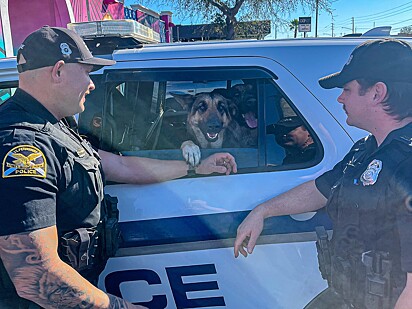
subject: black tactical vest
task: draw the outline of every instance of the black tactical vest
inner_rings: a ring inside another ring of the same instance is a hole
[[[386,309],[393,308],[406,283],[406,274],[400,270],[400,257],[399,236],[394,227],[395,221],[395,213],[393,208],[385,202],[385,190],[396,168],[410,154],[408,147],[396,141],[391,147],[371,152],[362,149],[363,145],[353,151],[353,158],[347,163],[342,176],[333,187],[327,205],[328,212],[334,223],[334,230],[332,239],[328,245],[322,244],[322,240],[318,239],[318,254],[321,272],[323,276],[334,289],[349,303],[360,309]],[[384,167],[380,173],[373,169],[373,162],[380,162]],[[370,184],[364,184],[367,172],[374,176],[369,179]]]
[[[35,115],[30,115],[26,113],[18,112],[13,112],[8,113],[7,117],[0,118],[0,130],[26,130],[45,135],[62,147],[62,153],[67,152],[67,158],[62,167],[61,178],[58,182],[59,184],[56,209],[57,227],[59,238],[59,252],[60,254],[61,238],[62,235],[78,228],[96,228],[101,220],[101,205],[104,197],[103,188],[103,176],[101,168],[100,159],[97,153],[89,144],[73,131],[60,122],[54,125]],[[0,299],[5,298],[19,298],[0,260]],[[24,116],[25,122],[21,121]]]

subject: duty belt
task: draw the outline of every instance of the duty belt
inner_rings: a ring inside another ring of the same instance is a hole
[[[324,227],[317,227],[316,231],[318,238],[316,243],[318,254],[319,268],[323,278],[327,280],[329,285],[353,308],[366,309],[388,309],[393,308],[403,288],[396,286],[393,275],[392,261],[388,252],[384,252],[376,250],[367,251],[361,254],[349,254],[344,257],[331,254],[333,252],[326,232]]]

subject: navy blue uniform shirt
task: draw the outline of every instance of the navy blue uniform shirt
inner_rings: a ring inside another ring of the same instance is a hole
[[[350,254],[356,255],[371,250],[377,250],[388,252],[393,260],[395,272],[412,272],[412,209],[407,204],[408,197],[412,196],[412,123],[391,132],[378,148],[375,138],[371,135],[357,142],[343,160],[332,169],[316,179],[316,185],[319,190],[328,200],[326,208],[333,222],[333,228],[332,249],[334,254],[345,258]]]
[[[70,231],[76,228],[96,226],[100,219],[100,205],[103,195],[103,186],[102,173],[99,158],[96,152],[74,132],[67,128],[62,122],[57,120],[44,106],[24,91],[17,89],[15,95],[0,107],[0,157],[2,164],[2,175],[0,179],[0,235],[6,235],[31,231],[55,225],[60,233]],[[41,129],[33,129],[29,123],[37,125]],[[52,137],[50,132],[56,132],[60,133]]]

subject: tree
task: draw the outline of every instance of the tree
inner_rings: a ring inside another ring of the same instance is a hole
[[[297,32],[298,30],[299,20],[297,19],[293,19],[292,21],[291,19],[289,26],[289,30],[295,31],[294,32],[294,38],[298,37],[297,36]]]
[[[230,40],[235,39],[235,30],[236,26],[239,21],[249,21],[274,20],[286,26],[288,22],[280,17],[294,11],[300,6],[311,11],[315,10],[317,1],[320,9],[331,13],[331,2],[334,0],[144,0],[139,3],[148,6],[155,4],[159,7],[163,6],[172,8],[173,11],[186,19],[200,19],[204,21],[210,22],[215,18],[216,14],[221,14],[225,24],[226,39]]]
[[[404,26],[406,27],[402,27],[399,32],[399,34],[406,34],[411,35],[412,33],[412,26]]]

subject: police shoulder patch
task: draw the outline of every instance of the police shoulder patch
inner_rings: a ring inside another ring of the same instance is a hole
[[[47,170],[47,163],[44,155],[42,151],[38,148],[34,146],[30,145],[20,145],[13,148],[7,153],[3,159],[2,168],[2,178],[16,177],[25,176],[45,178]]]

